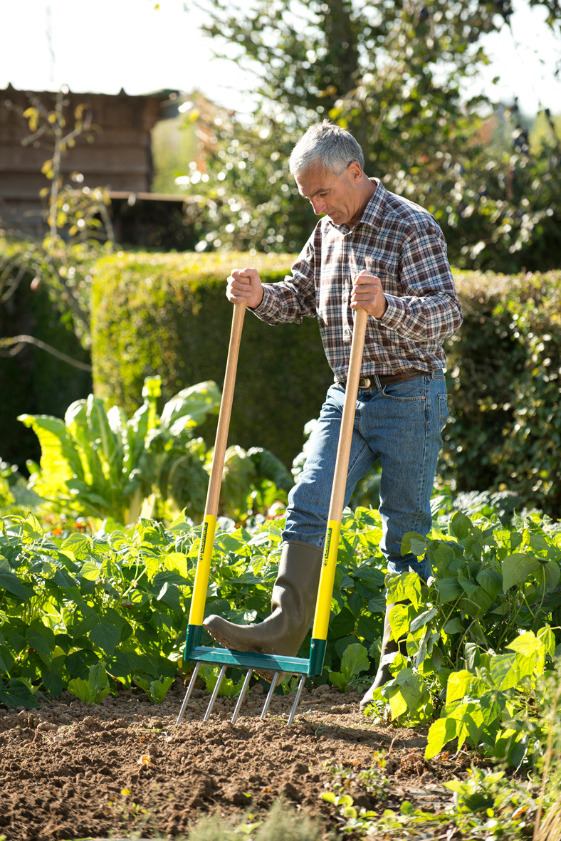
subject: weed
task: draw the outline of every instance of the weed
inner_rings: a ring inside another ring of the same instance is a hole
[[[265,818],[261,819],[252,814],[246,814],[241,823],[234,824],[218,816],[206,816],[200,819],[188,834],[188,841],[318,841],[321,837],[321,828],[314,821],[291,808],[283,801],[279,800],[274,803]]]

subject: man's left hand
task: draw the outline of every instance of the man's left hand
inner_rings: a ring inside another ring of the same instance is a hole
[[[365,309],[368,314],[378,319],[383,317],[388,305],[382,289],[382,285],[379,278],[365,271],[361,271],[358,275],[355,276],[351,296],[350,305],[352,309]]]

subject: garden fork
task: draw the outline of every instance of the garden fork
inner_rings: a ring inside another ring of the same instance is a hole
[[[202,662],[220,665],[221,669],[203,720],[209,719],[228,665],[247,669],[243,685],[232,717],[232,723],[236,722],[254,670],[274,672],[261,715],[262,720],[266,716],[277,684],[284,673],[301,676],[287,724],[292,724],[300,700],[306,677],[321,674],[324,661],[340,534],[351,442],[367,319],[367,312],[361,308],[356,311],[349,368],[330,504],[309,657],[305,658],[234,650],[200,645],[218,509],[221,484],[245,309],[245,303],[237,303],[234,309],[227,363],[201,537],[184,654],[185,661],[193,661],[195,666],[176,723],[180,723],[192,692]]]

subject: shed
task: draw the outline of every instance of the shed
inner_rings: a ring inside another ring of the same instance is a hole
[[[145,95],[130,96],[122,90],[118,95],[64,92],[64,111],[67,131],[74,127],[76,111],[81,105],[91,124],[91,130],[78,136],[75,145],[65,152],[62,162],[62,174],[67,180],[71,173],[77,172],[84,176],[80,186],[103,187],[114,193],[146,194],[150,191],[154,174],[153,170],[151,132],[157,121],[170,115],[179,103],[177,91],[162,91]],[[17,229],[24,234],[41,234],[44,230],[44,203],[39,192],[50,183],[41,171],[45,161],[52,157],[54,142],[48,132],[32,132],[23,114],[29,107],[38,106],[49,112],[54,112],[57,93],[20,91],[9,86],[0,92],[0,225]]]

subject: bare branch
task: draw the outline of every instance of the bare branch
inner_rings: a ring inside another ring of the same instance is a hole
[[[75,359],[54,348],[41,340],[31,336],[25,335],[19,335],[14,337],[0,338],[0,354],[14,356],[20,352],[25,344],[29,344],[47,352],[66,363],[81,370],[92,371],[91,365]]]

